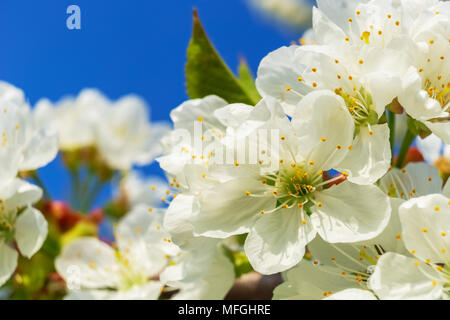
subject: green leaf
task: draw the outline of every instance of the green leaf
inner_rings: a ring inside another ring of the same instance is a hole
[[[259,101],[256,97],[254,92],[250,89],[248,75],[244,75],[244,80],[237,79],[219,55],[207,36],[199,18],[196,10],[193,11],[193,30],[191,39],[187,50],[186,81],[187,92],[191,99],[202,98],[208,95],[216,95],[221,97],[229,103],[242,103],[254,105]],[[243,70],[244,74],[247,71]]]
[[[245,89],[250,96],[254,101],[258,101],[262,99],[257,89],[255,84],[255,80],[249,67],[245,59],[241,57],[240,62],[238,69],[239,79],[241,84]]]
[[[251,272],[254,271],[244,251],[233,251],[230,249],[224,246],[222,246],[223,251],[224,253],[232,263],[234,267],[235,275],[236,278],[240,278],[243,274],[246,274]]]
[[[418,135],[419,136],[423,139],[430,135],[432,133],[430,129],[424,124],[423,123],[408,116],[407,120],[407,124],[408,128],[414,135]]]

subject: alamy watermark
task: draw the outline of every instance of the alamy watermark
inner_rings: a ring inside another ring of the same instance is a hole
[[[70,5],[69,7],[68,5],[66,12],[69,16],[66,21],[66,25],[69,30],[80,30],[81,28],[81,10],[79,6],[77,5]]]

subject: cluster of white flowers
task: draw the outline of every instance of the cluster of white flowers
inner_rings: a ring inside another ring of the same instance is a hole
[[[137,96],[131,95],[123,97],[116,102],[112,102],[95,89],[85,89],[75,98],[68,97],[54,105],[47,99],[40,100],[35,107],[36,111],[46,122],[46,126],[58,134],[59,138],[59,148],[64,151],[68,151],[91,147],[96,148],[102,158],[110,168],[121,170],[129,170],[134,165],[147,165],[160,153],[159,139],[169,130],[169,126],[164,123],[156,123],[150,124],[148,108],[145,102]]]
[[[448,298],[450,279],[450,195],[435,167],[424,163],[402,166],[403,159],[393,168],[391,130],[386,114],[396,106],[407,115],[411,142],[418,133],[434,134],[429,139],[435,142],[418,142],[422,148],[450,143],[449,101],[450,95],[450,3],[436,0],[424,1],[407,0],[337,1],[318,0],[318,8],[313,8],[313,28],[308,33],[309,44],[279,48],[261,60],[256,85],[263,99],[254,107],[241,104],[228,104],[216,95],[185,102],[170,113],[175,129],[163,139],[164,155],[157,159],[180,192],[171,202],[164,219],[164,226],[179,246],[192,253],[197,250],[188,246],[193,240],[214,242],[220,246],[227,246],[230,239],[238,235],[246,235],[244,250],[253,268],[264,275],[287,271],[285,282],[275,290],[274,298],[377,298],[384,299],[407,298]],[[266,141],[254,141],[261,131],[278,133]],[[223,162],[224,152],[216,152],[223,146],[232,162]],[[199,123],[203,130],[199,144],[195,139]],[[312,258],[304,259],[307,247]],[[252,152],[256,152],[256,161],[251,162]],[[205,256],[208,247],[203,245],[202,250]],[[183,139],[188,134],[194,141]]]
[[[28,258],[32,257],[41,247],[47,235],[47,223],[40,211],[31,206],[42,197],[42,189],[18,178],[18,173],[33,171],[52,161],[58,150],[58,141],[56,136],[47,129],[37,110],[32,111],[26,101],[22,91],[6,83],[1,82],[0,87],[0,100],[1,110],[0,119],[1,137],[0,156],[2,164],[0,170],[0,287],[8,280],[17,267],[18,251],[23,255]],[[15,243],[18,250],[16,250],[11,246]]]
[[[55,105],[42,99],[31,112],[21,91],[7,84],[0,84],[0,125],[3,131],[0,144],[0,287],[10,278],[17,265],[18,252],[30,258],[42,245],[47,233],[47,223],[40,212],[31,206],[43,196],[41,189],[19,179],[50,162],[59,150],[66,152],[92,148],[108,168],[125,173],[116,196],[125,211],[114,228],[115,243],[111,246],[95,237],[80,237],[66,245],[55,262],[56,269],[66,282],[70,299],[224,299],[240,271],[237,261],[242,258],[256,271],[264,275],[283,273],[284,282],[275,289],[273,299],[450,299],[450,182],[444,183],[450,171],[441,175],[434,164],[442,155],[450,164],[450,2],[432,0],[317,0],[318,7],[313,9],[313,25],[299,45],[279,48],[265,57],[259,67],[255,86],[262,98],[256,105],[232,104],[215,95],[187,101],[171,111],[172,131],[164,124],[149,124],[147,107],[139,98],[130,95],[113,103],[95,90],[85,90],[75,99],[65,99]],[[149,163],[156,157],[169,182],[154,178],[143,180],[132,167]],[[399,154],[395,159],[395,118],[408,124]],[[415,137],[427,162],[409,162],[405,160]]]

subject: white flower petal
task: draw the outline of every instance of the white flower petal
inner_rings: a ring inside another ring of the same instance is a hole
[[[31,139],[25,148],[23,156],[24,158],[20,165],[19,170],[24,171],[35,170],[46,165],[52,161],[56,156],[58,152],[58,147],[59,143],[58,139],[56,135],[44,129],[36,130],[36,131]]]
[[[395,198],[389,198],[392,210],[390,220],[388,224],[381,234],[375,238],[371,240],[364,242],[364,244],[369,245],[380,245],[385,252],[394,252],[407,255],[409,254],[405,246],[401,236],[402,232],[402,229],[399,217],[399,208],[404,202],[404,200]]]
[[[296,59],[295,52],[298,46],[291,46],[289,47],[282,47],[272,52],[264,58],[259,65],[256,83],[259,93],[264,97],[272,97],[276,99],[282,104],[283,108],[288,115],[292,115],[295,111],[295,107],[302,97],[294,92],[299,92],[302,96],[311,90],[298,79],[306,69],[305,65],[301,63]],[[290,87],[290,91],[285,90]]]
[[[433,163],[440,157],[442,150],[443,145],[443,141],[440,138],[433,134],[432,134],[424,139],[419,138],[421,137],[416,138],[416,144],[419,149],[427,162],[429,163]]]
[[[372,239],[381,233],[386,226],[390,218],[391,209],[388,197],[381,190],[374,186],[370,185],[365,186],[353,184],[349,182],[344,182],[325,190],[317,193],[316,201],[321,203],[322,207],[317,206],[311,217],[312,221],[321,237],[328,242],[334,243],[345,242],[343,243],[362,241]]]
[[[354,128],[354,123],[352,118],[345,106],[344,100],[331,91],[325,90],[319,90],[311,93],[304,97],[297,107],[296,112],[292,119],[293,127],[299,137],[301,149],[299,151],[303,156],[305,160],[317,162],[318,170],[328,170],[337,166],[346,156],[348,152],[348,147],[352,144]]]
[[[450,213],[449,198],[439,194],[435,194],[412,199],[406,202],[400,207],[399,212],[400,219],[403,231],[402,235],[404,243],[408,250],[424,261],[428,259],[435,263],[450,263]]]
[[[312,227],[308,218],[305,216],[305,224],[303,224],[300,209],[296,207],[292,209],[282,209],[272,213],[261,215],[254,225],[247,237],[244,248],[250,262],[255,270],[263,274],[272,274],[278,272],[284,271],[292,267],[302,260],[305,252],[305,246],[315,237],[316,232]]]
[[[246,191],[255,194],[261,194],[266,192],[266,186],[256,179],[252,178],[238,178],[218,185],[203,192],[200,197],[201,208],[192,218],[192,223],[196,234],[210,237],[221,238],[226,238],[230,236],[248,232],[249,228],[260,213],[261,210],[269,210],[275,207],[276,198],[270,197],[252,197],[246,195]]]
[[[58,273],[65,279],[69,286],[91,289],[113,288],[119,285],[118,271],[120,267],[117,262],[115,251],[111,247],[95,238],[79,238],[65,247],[60,255],[55,262],[55,266]]]
[[[193,132],[194,123],[197,121],[204,122],[213,127],[224,130],[225,128],[215,116],[214,112],[219,109],[226,106],[228,102],[217,96],[211,95],[200,99],[193,99],[185,102],[173,110],[171,112],[170,116],[176,130],[177,129],[182,128],[187,130]]]
[[[287,299],[292,300],[317,300],[322,299],[336,292],[349,288],[359,288],[359,283],[349,281],[340,275],[339,270],[321,265],[314,265],[311,261],[303,260],[299,265],[286,272],[286,281],[277,287],[274,291],[273,300],[283,300]]]
[[[223,249],[220,244],[220,240],[211,239],[211,238],[196,237],[191,239],[187,245],[183,249],[183,253],[173,266],[170,266],[161,273],[161,281],[165,282],[169,285],[180,289],[179,293],[175,295],[172,299],[181,300],[223,299],[233,284],[235,278],[233,265],[225,255]]]
[[[406,299],[413,300],[428,300],[441,298],[443,294],[442,284],[434,283],[433,276],[439,277],[436,271],[424,263],[417,264],[418,260],[394,253],[386,253],[379,259],[374,272],[369,279],[369,286],[381,300],[402,300]]]
[[[375,182],[379,179],[386,173],[390,166],[391,154],[389,139],[389,128],[386,124],[381,125],[373,125],[370,131],[368,127],[360,127],[360,132],[355,138],[353,142],[352,148],[343,162],[339,164],[340,171],[345,171],[349,174],[348,181],[359,184],[371,184]]]
[[[443,122],[436,122],[426,121],[425,123],[428,128],[436,135],[440,137],[446,144],[450,144],[450,122],[447,120]]]
[[[169,235],[162,226],[163,218],[162,214],[155,209],[149,212],[147,206],[137,206],[120,221],[116,230],[117,241],[120,253],[127,259],[135,272],[151,277],[161,271],[167,262],[166,255],[174,255],[178,252],[178,248],[172,242]]]
[[[377,299],[373,293],[368,290],[358,289],[354,288],[356,289],[346,289],[331,295],[331,296],[325,298],[325,300],[349,300],[353,301],[360,300],[377,300]]]
[[[6,244],[0,242],[0,287],[9,279],[14,272],[16,268],[17,264],[18,255],[17,251],[11,248]]]
[[[190,221],[192,213],[199,210],[198,205],[198,200],[195,196],[189,195],[179,194],[171,203],[168,208],[164,216],[164,228],[174,237],[174,241],[178,243],[182,239],[187,237],[191,237],[193,232],[193,228]]]
[[[47,222],[41,212],[38,210],[30,207],[26,209],[20,214],[16,222],[15,227],[15,237],[20,251],[22,255],[26,256],[27,258],[31,258],[41,247],[45,240],[47,236],[48,230],[48,226]]]

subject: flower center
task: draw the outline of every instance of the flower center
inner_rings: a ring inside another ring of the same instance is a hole
[[[143,285],[149,281],[149,280],[145,274],[137,271],[131,264],[129,260],[118,252],[116,252],[117,258],[121,266],[120,271],[121,277],[121,281],[120,285],[119,290],[128,290],[135,286]]]
[[[365,87],[360,87],[358,90],[356,86],[353,89],[352,94],[347,93],[341,88],[336,89],[335,93],[343,98],[350,113],[354,120],[356,126],[360,126],[373,125],[378,123],[378,117],[377,113],[373,109],[373,100],[371,96],[364,88]]]
[[[312,160],[308,163],[281,163],[279,171],[276,173],[264,176],[260,179],[262,183],[272,187],[272,194],[277,200],[276,208],[270,212],[282,209],[286,209],[295,207],[302,208],[307,215],[313,214],[311,208],[314,206],[322,207],[321,203],[315,201],[315,192],[320,191],[331,186],[333,184],[346,178],[343,174],[337,173],[332,175],[328,172],[319,171],[315,171],[315,165]]]
[[[439,102],[441,106],[443,111],[448,111],[445,109],[448,109],[450,101],[450,82],[445,83],[445,81],[441,81],[443,77],[438,77],[438,82],[434,83],[429,79],[425,79],[424,86],[423,84],[423,89],[428,92],[429,97],[438,101]]]

